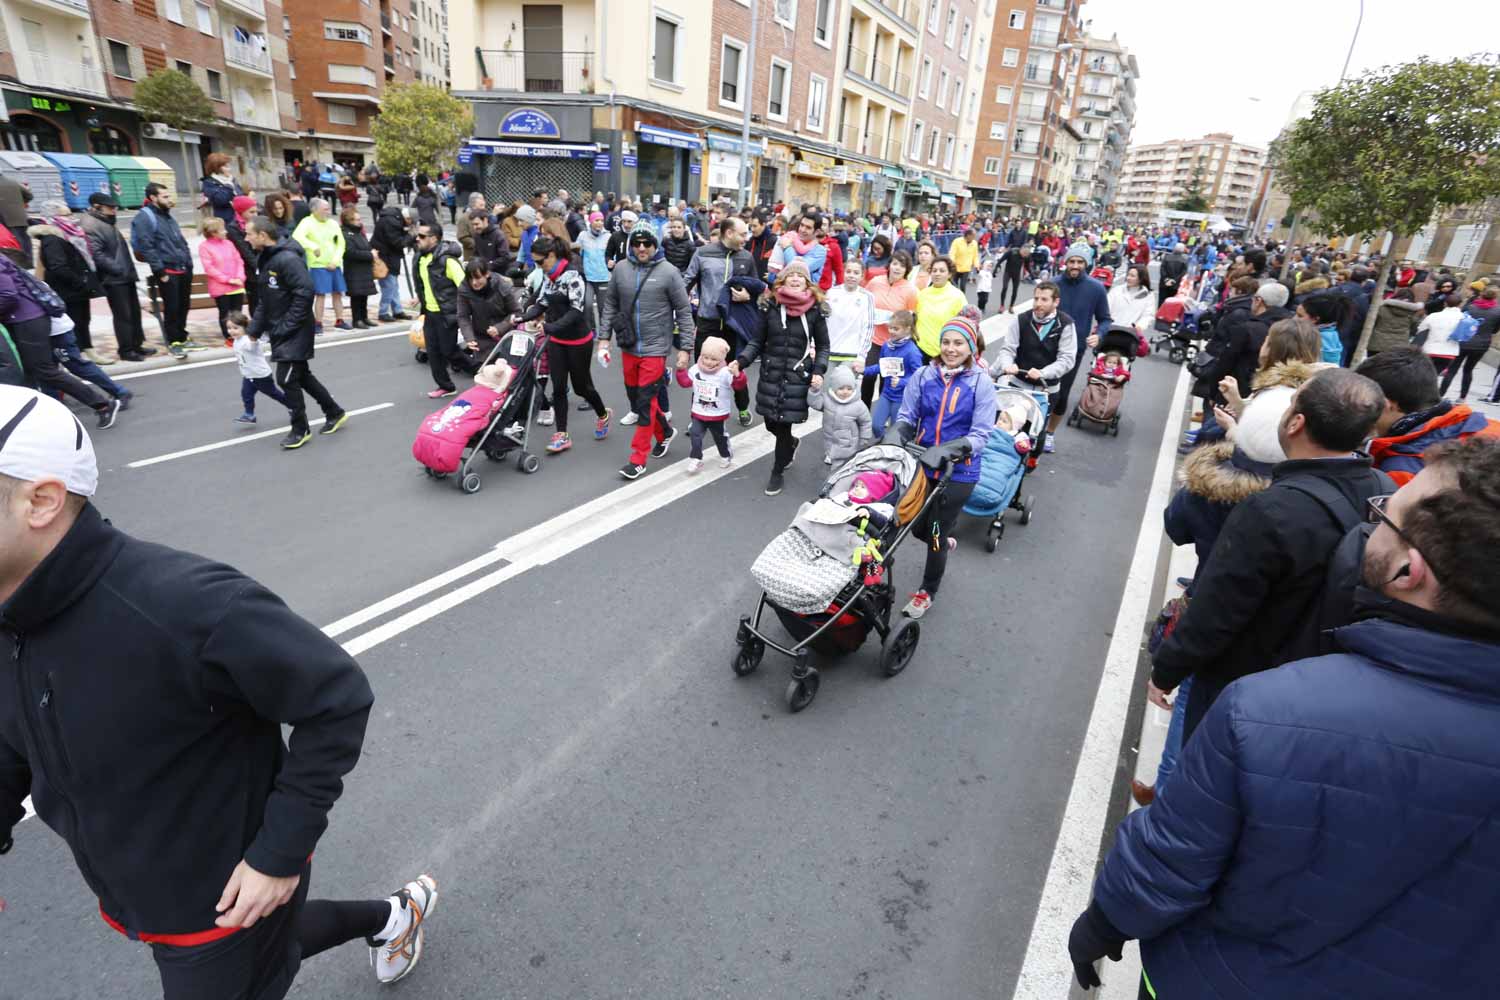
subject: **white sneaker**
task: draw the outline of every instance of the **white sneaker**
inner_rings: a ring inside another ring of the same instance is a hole
[[[733,465],[733,455],[720,458],[720,467],[723,469],[730,469]]]
[[[393,983],[405,977],[415,968],[421,957],[425,921],[434,912],[438,896],[437,884],[432,876],[425,874],[407,884],[390,898],[400,909],[404,923],[392,937],[384,941],[369,940],[371,964],[379,981],[384,984]]]
[[[538,412],[537,423],[540,426],[553,426],[555,419],[553,411],[549,409]]]
[[[702,459],[689,458],[686,472],[692,476],[700,472],[704,464]]]
[[[637,413],[633,410],[626,413],[619,421],[620,425],[631,426],[637,423],[639,418]]]
[[[524,425],[520,422],[516,422],[506,428],[505,432],[506,436],[514,438],[519,438],[523,435],[525,430]]]

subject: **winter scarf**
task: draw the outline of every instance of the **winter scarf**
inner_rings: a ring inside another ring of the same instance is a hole
[[[69,242],[78,249],[91,272],[97,270],[89,248],[86,236],[82,228],[63,216],[56,216],[51,219],[51,224],[59,230]]]
[[[785,310],[788,316],[798,317],[809,311],[816,304],[816,299],[812,291],[795,292],[783,285],[775,290],[775,296],[777,301]]]

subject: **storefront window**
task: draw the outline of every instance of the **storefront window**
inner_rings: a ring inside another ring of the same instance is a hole
[[[103,128],[90,131],[90,151],[95,154],[104,155],[133,155],[133,149],[131,141],[124,132],[113,126],[104,126]]]
[[[7,150],[39,152],[64,152],[65,148],[61,130],[47,120],[30,114],[13,112],[9,123],[0,124],[0,146]]]

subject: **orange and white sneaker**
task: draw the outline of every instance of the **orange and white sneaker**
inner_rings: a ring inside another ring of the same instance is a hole
[[[371,964],[379,981],[384,984],[394,983],[408,975],[418,964],[422,952],[424,925],[435,909],[438,896],[437,883],[431,875],[423,874],[389,897],[396,904],[403,919],[402,925],[388,940],[380,941],[369,939]]]

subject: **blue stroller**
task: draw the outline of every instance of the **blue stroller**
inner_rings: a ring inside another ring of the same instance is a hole
[[[997,386],[996,394],[999,413],[1020,408],[1027,414],[1023,426],[1009,431],[998,425],[990,435],[982,457],[979,480],[968,502],[963,509],[964,513],[988,519],[985,546],[987,552],[994,553],[1006,527],[1004,517],[1007,510],[1018,510],[1020,524],[1029,524],[1034,510],[1035,496],[1021,497],[1022,481],[1036,466],[1045,432],[1048,409],[1048,394],[1018,383],[1006,382]],[[1025,452],[1017,449],[1017,437],[1023,433],[1029,438],[1030,446]]]

